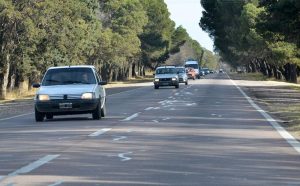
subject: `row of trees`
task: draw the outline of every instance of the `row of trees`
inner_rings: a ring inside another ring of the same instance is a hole
[[[223,60],[235,67],[241,66],[245,66],[249,72],[261,71],[265,76],[274,77],[278,79],[284,79],[290,82],[297,83],[297,78],[300,74],[300,48],[300,1],[296,0],[206,0],[200,0],[204,9],[200,24],[203,30],[207,31],[214,40],[215,49],[219,53]]]
[[[163,0],[55,0],[47,1],[25,0],[0,0],[0,99],[6,98],[7,90],[22,89],[27,90],[31,83],[40,80],[41,76],[49,66],[87,64],[96,66],[104,79],[110,81],[124,79],[137,75],[145,75],[145,68],[154,68],[165,61],[171,53],[176,53],[189,37],[185,30],[181,27],[175,28],[175,24],[171,19],[166,5]]]

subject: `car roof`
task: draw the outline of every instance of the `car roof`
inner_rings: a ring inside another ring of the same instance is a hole
[[[52,69],[56,69],[71,68],[96,68],[92,65],[75,65],[71,66],[62,66],[52,67],[48,68],[48,70]]]
[[[186,68],[183,66],[176,66],[176,68]]]
[[[168,68],[175,68],[175,66],[159,66],[161,67],[157,67],[157,69]]]

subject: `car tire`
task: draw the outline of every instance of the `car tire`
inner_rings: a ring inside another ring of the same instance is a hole
[[[51,112],[50,114],[46,114],[46,119],[50,120],[53,119],[53,114]]]
[[[106,104],[104,104],[102,109],[101,110],[101,117],[105,117],[107,112],[106,108]]]
[[[197,78],[193,77],[193,81],[194,80]]]
[[[101,102],[99,102],[97,107],[93,112],[92,114],[93,120],[97,120],[101,119],[101,109],[102,111],[101,106]]]
[[[187,82],[186,80],[185,85],[188,85],[188,81]]]
[[[154,87],[155,89],[159,89],[159,86],[155,85]]]
[[[35,108],[35,118],[36,122],[42,122],[44,120],[45,114],[44,114],[40,112]]]
[[[179,84],[174,86],[176,87],[174,88],[179,88]]]

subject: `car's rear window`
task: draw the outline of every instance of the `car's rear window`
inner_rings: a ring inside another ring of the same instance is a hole
[[[181,73],[185,73],[185,68],[177,68],[177,72]]]
[[[43,80],[42,85],[43,86],[59,85],[78,84],[96,84],[96,80],[94,75],[92,69],[88,68],[59,68],[57,69],[52,69],[48,70]]]
[[[160,68],[156,70],[156,74],[176,74],[177,72],[175,68]]]

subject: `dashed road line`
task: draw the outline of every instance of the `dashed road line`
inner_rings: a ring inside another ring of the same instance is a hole
[[[115,136],[117,137],[112,140],[114,141],[118,141],[128,138],[125,136]]]
[[[159,121],[155,120],[151,120],[155,123],[159,123]]]
[[[12,119],[20,117],[30,115],[35,113],[33,112],[29,113],[28,113],[14,116],[6,118],[0,119],[0,121],[3,121]]]
[[[0,182],[1,182],[11,177],[14,177],[20,174],[25,174],[30,172],[34,170],[51,161],[55,159],[60,156],[60,154],[56,154],[54,155],[49,155],[45,156],[42,158],[27,165],[11,173],[6,176],[2,176],[0,180]]]
[[[102,129],[101,129],[95,132],[88,135],[90,137],[95,137],[103,134],[111,130],[113,128],[104,128]]]
[[[139,117],[137,116],[141,113],[139,112],[137,113],[136,113],[122,120],[123,121],[129,121],[137,117]]]
[[[151,110],[155,107],[149,107],[143,110],[145,110],[146,111]]]

